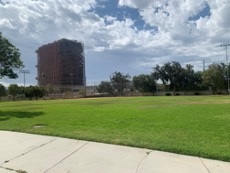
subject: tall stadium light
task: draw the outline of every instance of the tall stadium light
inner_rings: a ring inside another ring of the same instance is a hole
[[[28,70],[19,70],[19,73],[23,73],[24,75],[24,87],[25,89],[26,81],[26,76],[25,75],[30,73],[30,71]]]
[[[230,44],[223,44],[219,46],[226,48],[225,49],[226,53],[226,57],[227,71],[227,76],[228,90],[228,94],[230,94],[229,81],[229,69],[228,56],[228,49],[227,51],[228,47],[229,45],[230,47]]]

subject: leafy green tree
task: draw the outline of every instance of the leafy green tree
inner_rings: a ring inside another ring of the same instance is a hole
[[[34,98],[37,100],[38,98],[42,98],[44,96],[45,90],[43,87],[33,86],[28,86],[30,87],[26,87],[25,90],[25,96],[31,100]]]
[[[158,80],[160,79],[163,83],[164,84],[169,83],[171,91],[172,89],[173,91],[175,96],[176,89],[177,91],[180,87],[182,83],[184,75],[184,72],[182,67],[180,63],[178,62],[172,61],[174,62],[169,62],[160,67],[159,65],[156,65],[156,67],[154,67],[153,76]]]
[[[134,88],[141,92],[149,92],[154,93],[156,90],[156,82],[153,76],[151,75],[142,74],[138,76],[134,76],[132,80],[132,81]]]
[[[119,95],[123,95],[126,88],[127,90],[129,87],[131,76],[128,74],[124,74],[120,72],[114,71],[116,72],[112,73],[111,78],[110,78],[113,88],[117,91]]]
[[[99,93],[108,93],[109,95],[113,95],[114,90],[110,82],[108,81],[103,81],[98,85],[97,90]]]
[[[205,85],[210,86],[214,94],[217,90],[220,90],[222,92],[223,90],[227,92],[225,93],[228,93],[227,88],[227,69],[225,64],[223,63],[219,63],[221,64],[211,64],[207,70],[203,72],[202,76],[203,82]]]
[[[174,62],[169,62],[165,64],[162,66],[157,65],[155,66],[152,74],[155,78],[155,79],[160,80],[164,83],[162,84],[169,84],[170,88],[170,90],[173,90],[175,96],[175,91],[178,90],[184,91],[187,90],[201,90],[206,89],[202,83],[201,72],[195,72],[192,65],[188,64],[184,67],[181,66],[179,62],[172,61]]]
[[[14,101],[16,97],[16,96],[21,95],[23,94],[23,90],[22,87],[21,87],[16,84],[10,84],[8,88],[8,92],[11,96],[12,95]]]
[[[28,86],[30,87],[26,87],[25,90],[25,97],[29,98],[31,101],[34,96],[34,90],[32,86]]]
[[[180,85],[180,89],[183,90],[188,90],[186,91],[191,90],[189,91],[194,90],[200,90],[207,89],[202,83],[202,79],[201,74],[203,74],[199,71],[196,72],[193,70],[193,66],[189,64],[187,64],[183,69],[183,73],[182,80]]]
[[[45,93],[45,89],[42,87],[34,86],[34,96],[37,101],[38,98],[42,98],[43,97]]]
[[[10,43],[8,39],[4,38],[0,32],[0,79],[4,77],[8,77],[9,78],[14,79],[18,77],[17,73],[14,72],[15,69],[18,69],[23,67],[23,64],[21,60],[20,59],[20,54],[19,49],[17,49],[14,45]]]
[[[0,84],[0,100],[1,102],[1,97],[6,95],[6,89],[4,85]]]

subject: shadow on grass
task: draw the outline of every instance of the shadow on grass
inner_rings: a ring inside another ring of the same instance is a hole
[[[9,120],[9,119],[14,117],[17,118],[32,118],[43,115],[45,113],[41,112],[34,112],[18,111],[0,111],[0,121],[4,121]]]

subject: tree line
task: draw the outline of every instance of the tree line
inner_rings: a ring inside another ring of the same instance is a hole
[[[8,88],[7,88],[1,84],[0,85],[0,98],[6,96],[8,96],[9,99],[16,100],[17,98],[24,99],[22,98],[27,98],[31,100],[34,99],[42,98],[46,93],[46,91],[44,87],[34,86],[22,87],[24,86],[19,86],[16,84],[10,84]]]
[[[15,79],[19,76],[18,75],[14,70],[23,68],[24,67],[23,63],[20,58],[20,54],[19,49],[14,46],[9,40],[2,36],[2,34],[0,31],[0,79],[4,77],[11,79]],[[18,84],[13,84],[9,85],[8,89],[1,84],[0,85],[0,98],[7,95],[13,99],[14,100],[18,97],[25,97],[30,99],[34,98],[37,99],[41,97],[45,94],[45,90],[41,87],[35,86],[24,87],[16,85]]]
[[[193,66],[188,64],[183,67],[179,62],[173,61],[163,64],[162,66],[158,65],[155,66],[150,74],[142,74],[132,77],[128,74],[124,74],[120,72],[116,72],[112,73],[110,77],[110,81],[102,81],[97,88],[99,93],[106,93],[110,95],[125,95],[127,92],[134,91],[155,93],[160,82],[164,86],[165,90],[173,91],[174,95],[176,91],[196,91],[212,89],[214,95],[216,92],[229,94],[229,76],[230,66],[223,63],[215,63],[210,65],[207,70],[203,71],[194,71]],[[24,67],[23,63],[20,58],[20,52],[8,39],[4,38],[0,31],[0,79],[4,77],[14,79],[18,77],[17,73],[13,71]],[[9,86],[8,90],[2,85],[0,85],[0,96],[6,95],[6,93],[10,94],[14,99],[18,95],[23,94],[30,99],[34,98],[38,98],[44,95],[44,89],[38,86],[20,87],[15,84]]]
[[[210,65],[207,70],[203,71],[195,71],[192,65],[188,64],[183,67],[179,62],[174,61],[163,64],[162,66],[158,65],[155,66],[150,74],[142,74],[132,77],[128,74],[124,74],[120,72],[115,72],[111,74],[110,81],[103,81],[98,85],[97,89],[99,93],[107,93],[110,95],[124,95],[128,91],[138,91],[142,93],[149,92],[154,94],[157,90],[159,83],[164,86],[166,91],[172,91],[175,95],[177,91],[199,91],[212,89],[213,94],[220,93],[224,93],[229,94],[228,87],[228,82],[229,76],[228,70],[230,70],[230,66],[223,63],[215,63]]]

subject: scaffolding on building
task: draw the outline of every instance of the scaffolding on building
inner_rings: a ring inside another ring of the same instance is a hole
[[[86,85],[85,68],[85,62],[84,47],[83,43],[79,42],[75,40],[62,39],[39,47],[37,51],[36,50],[37,56],[37,69],[38,77],[37,75],[38,85],[43,86],[52,85],[50,86],[61,88],[72,88],[72,90],[78,86],[81,87]]]

